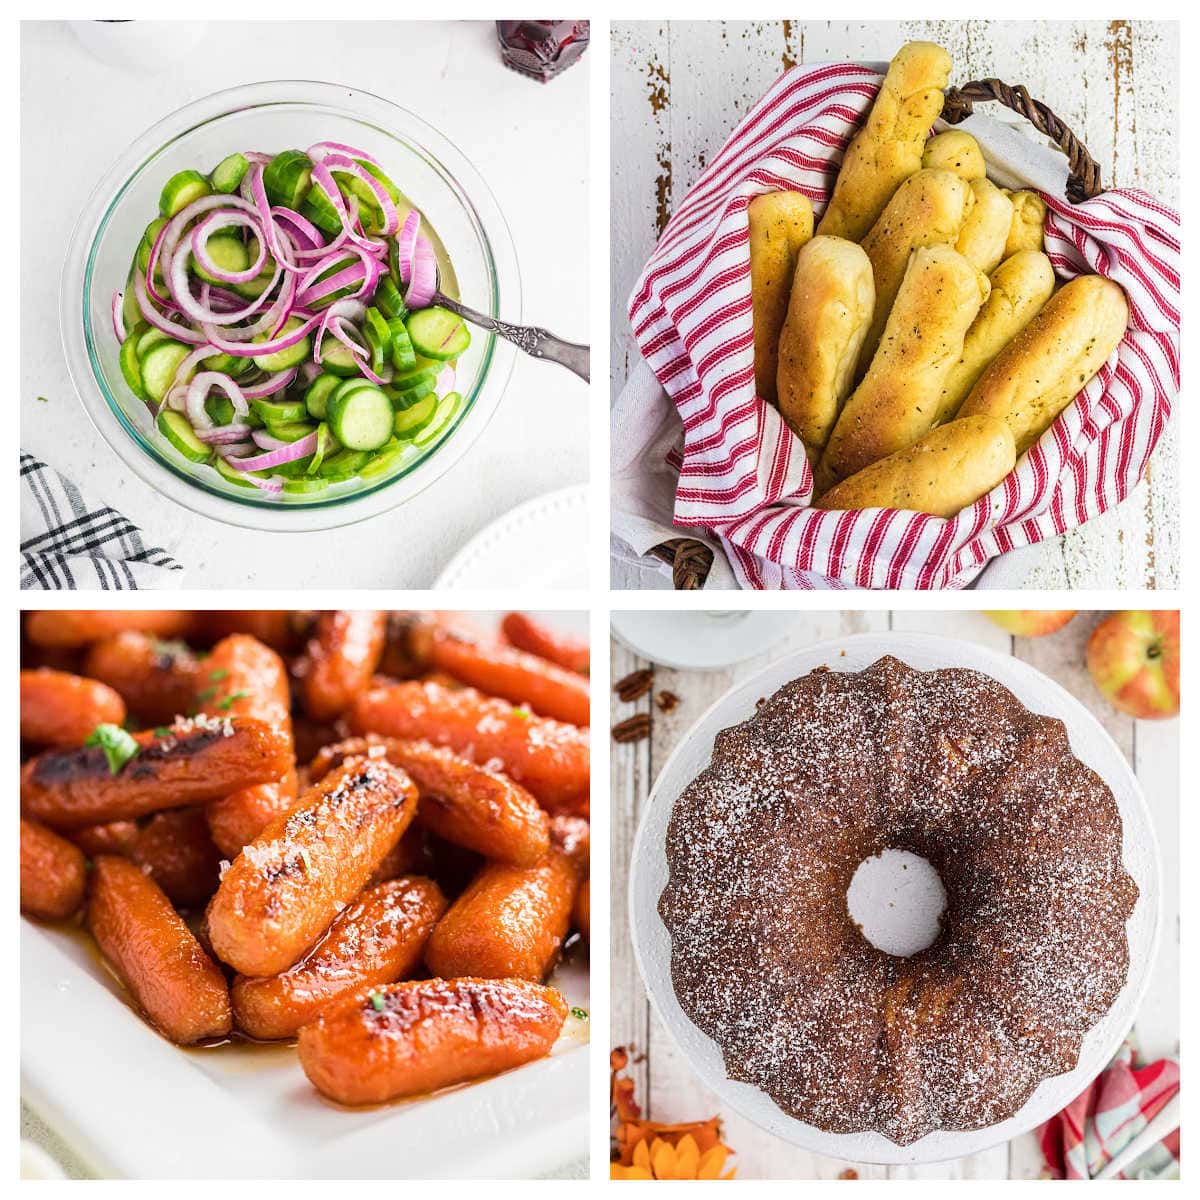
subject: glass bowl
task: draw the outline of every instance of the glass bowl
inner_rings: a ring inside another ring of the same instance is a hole
[[[458,362],[456,388],[464,399],[449,429],[425,451],[416,451],[385,479],[349,480],[316,495],[275,496],[228,482],[209,467],[188,462],[156,431],[151,409],[131,393],[121,374],[111,314],[112,293],[125,289],[129,267],[147,223],[158,214],[158,198],[165,180],[186,167],[208,171],[232,151],[250,149],[272,152],[330,140],[355,146],[376,158],[445,244],[463,300],[486,313],[519,322],[522,312],[520,279],[512,237],[493,195],[475,168],[453,144],[414,114],[372,94],[343,86],[311,81],[271,81],[220,91],[181,108],[138,137],[98,184],[75,226],[64,265],[60,293],[60,320],[67,367],[88,416],[123,464],[144,482],[188,509],[227,523],[261,530],[300,531],[330,528],[369,518],[403,503],[436,480],[466,453],[494,414],[509,379],[517,350],[495,335],[473,328],[471,346]]]

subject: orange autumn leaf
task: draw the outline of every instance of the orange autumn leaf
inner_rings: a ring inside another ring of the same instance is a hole
[[[611,1079],[610,1100],[614,1123],[614,1149],[609,1178],[622,1180],[733,1179],[736,1170],[721,1174],[732,1151],[721,1140],[720,1119],[716,1116],[703,1121],[669,1124],[641,1119],[641,1110],[635,1100],[633,1080],[620,1074],[628,1065],[629,1055],[624,1047],[619,1047],[610,1054]]]

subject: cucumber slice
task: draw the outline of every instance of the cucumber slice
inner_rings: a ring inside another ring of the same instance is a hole
[[[286,150],[274,156],[265,168],[263,181],[267,196],[272,204],[295,209],[304,198],[309,189],[311,180],[311,160],[300,150]]]
[[[398,288],[390,274],[385,274],[380,280],[373,297],[374,303],[389,321],[398,318],[402,320],[409,314]]]
[[[414,367],[407,371],[397,371],[392,382],[395,387],[404,387],[416,381],[416,376],[428,371],[432,371],[432,375],[435,379],[445,365],[440,361],[417,354]]]
[[[144,358],[152,346],[158,343],[171,340],[170,335],[155,327],[144,327],[135,337],[138,359]]]
[[[157,427],[175,449],[191,462],[206,463],[212,455],[211,449],[197,438],[190,423],[182,414],[168,409],[160,413],[157,419]]]
[[[231,194],[238,190],[249,167],[249,161],[241,154],[235,152],[221,161],[213,171],[210,177],[211,186],[216,193]]]
[[[268,426],[289,424],[304,421],[308,414],[305,404],[299,401],[277,401],[263,398],[250,400],[250,407]]]
[[[383,474],[390,470],[399,464],[407,447],[407,443],[392,440],[379,453],[375,455],[359,471],[359,476],[364,480],[368,480]]]
[[[318,470],[320,477],[335,480],[347,479],[356,476],[362,467],[372,459],[371,452],[348,450],[344,449],[325,459]]]
[[[243,471],[239,471],[229,465],[224,458],[217,456],[213,464],[220,475],[228,481],[240,487],[251,489],[255,486],[249,482],[246,477],[248,473]],[[253,472],[259,478],[265,478],[259,472]]]
[[[232,376],[236,376],[244,369],[244,365],[248,360],[223,353],[219,353],[213,357],[202,360],[203,370],[226,374]]]
[[[371,354],[371,369],[377,375],[384,371],[391,343],[391,335],[388,321],[376,307],[368,307],[364,320],[363,333]]]
[[[417,357],[403,318],[395,317],[387,321],[390,342],[389,347],[391,361],[397,373],[402,375],[416,368]]]
[[[434,418],[437,408],[437,397],[431,392],[422,400],[410,407],[395,414],[393,421],[393,432],[397,437],[411,438]]]
[[[331,486],[332,480],[327,478],[313,477],[309,476],[300,478],[285,479],[283,483],[283,492],[289,494],[309,494],[323,491]]]
[[[317,428],[317,444],[306,473],[312,476],[318,472],[326,456],[333,453],[337,446],[336,442],[326,423],[322,422]]]
[[[278,424],[267,424],[268,431],[273,436],[287,442],[296,442],[312,434],[316,428],[313,424],[307,422],[300,421]]]
[[[160,212],[164,218],[170,218],[197,199],[210,194],[212,190],[207,179],[197,171],[189,169],[180,172],[170,178],[164,186],[160,199]]]
[[[300,213],[328,235],[338,235],[342,230],[342,223],[337,211],[322,189],[317,186],[311,186],[300,207]]]
[[[397,411],[402,411],[411,407],[435,392],[436,388],[436,376],[431,376],[423,372],[421,376],[405,382],[403,387],[390,389],[390,396]]]
[[[272,473],[276,474],[286,479],[294,479],[306,477],[313,456],[308,455],[274,468]]]
[[[415,350],[426,357],[442,361],[459,357],[470,345],[470,333],[464,321],[455,314],[439,306],[430,306],[412,314],[405,324]]]
[[[360,373],[359,361],[349,348],[328,334],[322,344],[322,356],[320,364],[325,372],[344,377],[356,376]]]
[[[150,256],[159,234],[167,223],[166,219],[160,217],[151,221],[147,227],[135,255],[136,266],[142,275],[146,274],[149,264]],[[156,282],[162,284],[164,280],[161,271],[160,265],[156,264],[154,277]]]
[[[460,394],[456,392],[450,392],[438,402],[436,412],[433,418],[416,436],[413,440],[414,445],[420,447],[427,446],[445,431],[458,408],[461,400]]]
[[[390,400],[379,388],[369,384],[365,386],[336,392],[330,398],[328,406],[328,421],[334,435],[345,448],[357,450],[374,450],[383,446],[392,435],[393,411]]]
[[[272,373],[280,371],[299,364],[309,357],[311,350],[310,338],[306,335],[293,345],[284,349],[259,355],[251,356],[262,370]],[[284,326],[281,335],[291,332],[301,327],[303,321],[297,317],[290,317]],[[252,344],[268,341],[268,335],[264,333],[252,338]]]
[[[180,365],[191,351],[192,347],[170,340],[163,340],[152,345],[140,362],[143,386],[150,399],[156,402],[161,402],[173,382]]]
[[[239,238],[228,234],[216,234],[208,240],[206,247],[209,255],[218,266],[224,270],[235,272],[245,271],[250,265],[251,259],[248,249]],[[228,285],[204,270],[193,255],[190,260],[191,269],[201,279],[224,287]]]
[[[141,400],[145,401],[149,399],[143,384],[140,367],[136,352],[137,339],[130,335],[121,346],[119,357],[119,363],[122,374],[131,391]]]
[[[215,425],[227,425],[233,421],[235,411],[232,401],[225,395],[216,391],[206,398],[204,408]]]
[[[340,376],[327,373],[323,373],[315,378],[309,386],[304,395],[304,407],[312,418],[322,420],[326,417],[328,400],[334,389],[344,382]]]
[[[134,292],[132,275],[128,278],[122,299],[122,316],[125,328],[128,332],[143,320]]]

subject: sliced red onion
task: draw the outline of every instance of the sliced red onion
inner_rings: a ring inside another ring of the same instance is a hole
[[[357,210],[357,202],[351,197],[352,209],[348,209],[346,201],[329,169],[322,163],[314,163],[312,169],[312,181],[324,192],[337,213],[342,226],[350,241],[374,252],[378,253],[378,245],[354,230],[354,214]]]
[[[293,238],[307,243],[299,248],[302,252],[325,251],[325,239],[320,230],[301,214],[293,209],[281,206],[273,206],[270,210],[271,214],[277,221],[281,221],[291,226],[293,231]]]
[[[278,438],[262,430],[254,429],[250,435],[254,444],[259,448],[265,450],[280,449],[291,444],[283,439]]]
[[[242,386],[242,392],[247,400],[264,398],[285,389],[297,376],[299,368],[293,367],[272,374],[263,380],[250,386]]]
[[[250,426],[242,423],[233,423],[223,426],[217,426],[210,429],[195,431],[198,439],[210,445],[231,445],[244,442],[245,438],[252,433]]]
[[[127,336],[124,324],[123,309],[123,294],[118,291],[113,294],[111,305],[112,321],[115,335],[119,344],[123,344]]]
[[[150,324],[161,331],[182,342],[189,344],[203,343],[206,339],[203,334],[195,332],[191,328],[177,324],[159,313],[150,301],[145,278],[140,272],[135,272],[133,279],[135,298],[143,318]]]
[[[201,430],[212,430],[214,425],[206,410],[204,402],[209,392],[215,387],[225,392],[232,403],[236,415],[243,417],[249,414],[249,406],[238,385],[229,376],[219,372],[210,372],[198,373],[188,386],[185,404],[186,413],[198,435]]]
[[[381,182],[364,167],[352,158],[342,154],[330,154],[324,160],[324,165],[332,171],[351,174],[367,186],[374,196],[384,220],[382,235],[392,235],[399,229],[400,223],[399,216],[395,203]]]
[[[305,384],[309,384],[322,373],[321,367],[316,362],[309,360],[301,364],[299,368],[299,374],[301,379]]]
[[[320,161],[330,154],[348,155],[352,158],[369,161],[376,166],[380,165],[377,160],[365,152],[338,142],[328,141],[322,141],[311,146],[305,153],[314,161]]]
[[[218,444],[214,446],[216,453],[225,460],[231,457],[243,457],[247,454],[254,453],[256,449],[255,443],[248,439],[228,444]]]
[[[454,367],[448,364],[438,373],[435,385],[435,391],[440,398],[454,390],[456,378],[456,372]]]
[[[271,212],[271,207],[265,191],[264,178],[265,167],[258,165],[249,174],[251,178],[250,190],[253,197],[255,209],[262,223],[267,245],[277,262],[285,271],[298,272],[302,270],[290,257]]]
[[[402,284],[407,286],[411,277],[413,258],[415,253],[420,225],[420,213],[414,208],[408,214],[396,238],[398,265]]]
[[[251,457],[236,459],[229,457],[226,461],[235,469],[241,471],[267,470],[294,461],[316,451],[318,436],[315,432],[295,442],[287,443],[284,447]]]
[[[405,294],[405,302],[410,309],[418,309],[428,306],[436,293],[437,281],[437,271],[436,260],[431,244],[422,236],[418,236],[412,266],[412,276]]]
[[[270,163],[273,156],[262,152],[248,151],[243,151],[242,154],[251,165],[266,165]]]
[[[245,283],[256,278],[265,263],[267,251],[260,221],[240,212],[218,210],[198,222],[191,235],[192,253],[201,268],[216,279],[228,284]],[[208,252],[207,241],[217,230],[231,227],[248,228],[253,232],[258,246],[258,256],[251,265],[242,271],[230,271],[219,267]]]
[[[206,306],[192,295],[186,253],[177,253],[172,257],[168,282],[173,298],[184,314],[200,324],[232,325],[258,313],[266,302],[280,274],[280,266],[277,260],[271,286],[258,297],[242,308],[231,311],[217,312],[211,305]]]
[[[224,335],[243,332],[241,331],[223,331],[211,324],[202,324],[202,329],[209,342],[222,352],[237,357],[254,357],[264,355],[286,349],[296,344],[306,336],[320,320],[320,315],[312,315],[302,321],[296,329],[264,342],[249,344],[243,341],[235,341]]]
[[[194,349],[179,363],[171,383],[167,389],[156,413],[161,411],[165,406],[182,412],[186,410],[186,397],[187,387],[196,369],[202,361],[219,353],[218,347],[205,343]]]

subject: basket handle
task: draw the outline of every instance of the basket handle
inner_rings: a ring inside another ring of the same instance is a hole
[[[1054,141],[1067,157],[1070,171],[1066,191],[1068,199],[1073,205],[1094,197],[1103,191],[1099,166],[1071,129],[1046,104],[1032,98],[1023,85],[1011,86],[992,78],[946,89],[941,117],[949,124],[957,124],[972,113],[974,104],[979,102],[998,101],[1025,118],[1040,132]]]
[[[687,538],[677,538],[668,540],[651,548],[648,553],[671,566],[673,583],[676,590],[699,590],[703,587],[712,565],[713,551],[701,542]]]

